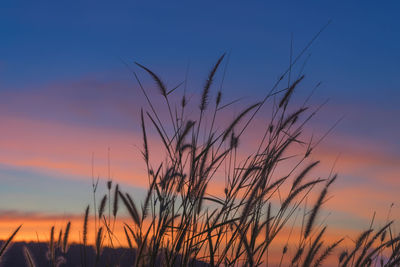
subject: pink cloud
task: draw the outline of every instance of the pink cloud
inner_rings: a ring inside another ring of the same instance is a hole
[[[101,83],[87,80],[77,82],[51,85],[33,92],[21,94],[13,92],[2,93],[3,102],[0,106],[0,122],[3,126],[0,135],[0,163],[23,168],[29,168],[50,173],[58,173],[91,179],[91,154],[95,153],[95,176],[107,177],[107,148],[111,147],[111,173],[114,180],[141,187],[147,187],[147,181],[145,167],[139,151],[142,143],[137,112],[141,106],[146,106],[140,93],[131,85],[115,82]],[[356,136],[332,134],[316,150],[311,159],[323,161],[315,174],[326,178],[336,158],[340,153],[340,157],[335,169],[339,174],[339,179],[331,192],[335,197],[328,204],[329,209],[349,212],[364,218],[368,217],[376,207],[397,200],[396,189],[400,189],[399,175],[400,157],[386,151],[384,146],[374,141]],[[268,117],[264,119],[260,116],[251,126],[241,143],[244,152],[252,152],[258,145],[253,141],[260,137]],[[151,155],[157,163],[163,159],[162,149],[157,136],[150,134]],[[239,109],[224,112],[217,120],[219,129],[231,121]],[[220,179],[212,189],[216,192],[222,192],[223,187]],[[385,191],[385,186],[393,188],[393,191]],[[157,105],[160,99],[156,98]],[[197,108],[197,104],[191,108]]]
[[[5,127],[0,136],[0,162],[4,164],[21,167],[34,168],[41,171],[56,172],[81,176],[91,178],[91,162],[92,152],[95,156],[95,176],[100,175],[104,179],[108,172],[107,167],[107,148],[111,147],[111,171],[112,177],[124,182],[143,186],[142,178],[144,171],[144,166],[140,157],[139,149],[135,146],[140,140],[138,136],[133,132],[105,131],[56,123],[52,123],[18,118],[0,117],[0,121]]]

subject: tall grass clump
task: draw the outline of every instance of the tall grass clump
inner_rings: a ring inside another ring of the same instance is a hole
[[[117,192],[131,218],[131,222],[125,222],[124,231],[129,247],[137,250],[133,266],[190,266],[199,261],[207,262],[211,266],[268,266],[273,256],[273,244],[285,228],[290,228],[287,223],[292,222],[291,235],[298,215],[307,198],[315,201],[308,211],[304,211],[299,240],[295,245],[287,243],[283,248],[279,265],[300,266],[322,266],[335,249],[342,243],[343,238],[329,243],[324,240],[326,227],[318,223],[318,215],[329,194],[329,188],[336,179],[337,175],[329,175],[323,178],[310,176],[311,171],[320,163],[309,159],[315,147],[321,140],[307,142],[303,135],[305,125],[316,114],[320,107],[312,108],[305,103],[297,107],[291,100],[295,91],[306,77],[300,73],[297,77],[291,71],[298,58],[291,62],[290,66],[261,101],[250,104],[237,113],[235,117],[225,125],[221,125],[221,118],[226,121],[222,113],[236,101],[224,103],[223,85],[214,83],[226,57],[224,53],[211,68],[202,89],[197,103],[189,103],[186,93],[186,81],[183,94],[180,98],[173,94],[177,88],[168,89],[159,75],[140,63],[135,64],[153,79],[161,97],[165,103],[164,109],[155,105],[136,72],[133,73],[147,102],[149,110],[142,109],[140,114],[143,143],[142,155],[147,169],[149,188],[142,204],[137,206],[129,193]],[[387,225],[368,240],[371,230],[363,235],[352,251],[341,257],[339,264],[345,266],[364,266],[377,258],[384,247],[392,246],[393,256],[399,244],[397,237],[376,246],[377,238],[391,226]],[[262,107],[271,108],[271,116],[262,132],[262,138],[257,142],[256,150],[246,154],[241,142],[254,122]],[[151,153],[152,147],[148,135],[151,131],[158,136],[166,157],[159,162],[152,160]],[[219,193],[209,188],[216,184],[223,179],[224,187]],[[400,259],[397,255],[384,261],[391,266]],[[294,155],[292,150],[294,146],[302,148],[302,153]],[[288,83],[283,84],[287,77]]]
[[[294,58],[287,69],[261,101],[247,105],[230,120],[226,120],[226,113],[237,101],[225,101],[223,84],[227,63],[226,55],[222,54],[211,68],[197,100],[187,97],[186,82],[169,89],[160,76],[144,65],[136,62],[136,67],[152,79],[165,106],[156,105],[135,70],[133,74],[148,105],[140,110],[140,126],[142,134],[142,155],[146,168],[149,185],[144,200],[138,205],[131,194],[122,190],[117,184],[107,183],[108,194],[103,196],[97,210],[95,197],[96,240],[95,244],[96,266],[100,260],[102,244],[107,240],[109,245],[114,247],[113,241],[117,240],[113,232],[119,206],[123,205],[131,220],[123,224],[124,236],[129,247],[134,253],[132,266],[193,266],[201,262],[216,266],[324,266],[329,258],[334,261],[333,252],[338,255],[336,263],[340,266],[367,266],[379,261],[386,266],[397,266],[400,260],[400,239],[393,234],[390,222],[375,233],[372,228],[362,233],[352,248],[339,252],[344,239],[327,242],[325,237],[327,226],[320,222],[319,215],[337,175],[330,174],[325,177],[315,177],[311,173],[321,162],[310,159],[314,149],[326,135],[318,140],[307,140],[304,135],[305,126],[322,106],[312,107],[307,105],[308,100],[299,106],[291,99],[305,78],[301,72],[295,75],[293,67],[300,57]],[[257,141],[254,151],[246,151],[246,135],[256,123],[262,137]],[[262,108],[269,109],[270,116],[262,129],[257,115],[261,114]],[[88,206],[84,218],[83,245],[87,246],[87,234]],[[279,253],[275,250],[282,242],[282,235],[287,239]],[[160,146],[148,140],[158,136]],[[182,96],[177,96],[178,88],[184,85]],[[217,76],[222,74],[222,82],[216,84]],[[86,264],[86,256],[84,247],[82,265]],[[152,154],[154,148],[158,159],[153,159]],[[109,216],[104,216],[108,204]],[[93,182],[94,194],[98,184]]]
[[[146,198],[139,211],[129,194],[119,194],[132,219],[132,223],[127,225],[126,237],[130,245],[133,239],[137,248],[136,266],[154,266],[158,258],[167,266],[181,265],[186,266],[197,260],[208,262],[212,266],[237,266],[244,265],[255,266],[268,263],[268,252],[274,240],[311,192],[321,185],[323,188],[311,212],[307,217],[299,249],[303,249],[311,240],[313,232],[318,231],[315,226],[317,215],[332,183],[336,177],[308,179],[308,174],[319,162],[313,162],[307,166],[295,177],[296,171],[310,155],[314,146],[301,140],[304,124],[312,118],[316,112],[306,113],[310,108],[302,105],[290,113],[288,106],[294,91],[304,78],[303,74],[289,83],[285,89],[279,87],[284,75],[262,101],[248,105],[223,127],[216,123],[221,113],[231,105],[223,103],[222,84],[216,94],[216,98],[212,100],[211,89],[226,54],[219,58],[211,69],[201,91],[198,106],[198,116],[190,117],[185,92],[179,104],[173,105],[172,90],[167,89],[161,78],[147,67],[136,63],[142,69],[154,80],[165,103],[166,112],[169,116],[169,122],[161,119],[162,115],[154,107],[148,93],[135,73],[138,83],[148,102],[149,111],[141,111],[141,125],[143,136],[143,157],[145,161],[149,178],[149,187]],[[255,151],[245,156],[240,148],[240,142],[256,115],[269,99],[276,102],[272,107],[272,116]],[[151,161],[149,144],[147,134],[151,126],[162,142],[166,158],[157,164]],[[294,165],[283,173],[275,170],[287,161],[293,161],[293,157],[287,155],[294,144],[301,145],[306,149]],[[299,255],[293,263],[304,261],[305,267],[315,262],[320,248],[319,241],[323,234],[323,230],[305,257]],[[208,186],[223,173],[225,188],[219,193],[209,193]],[[280,195],[284,187],[291,188],[285,196]]]
[[[329,174],[325,177],[316,177],[311,173],[320,163],[310,158],[321,140],[305,139],[304,128],[322,106],[308,107],[308,100],[300,105],[291,100],[305,79],[303,72],[295,73],[293,67],[315,39],[315,37],[299,55],[291,60],[288,68],[261,100],[243,107],[232,119],[228,120],[226,114],[237,101],[228,101],[222,86],[227,66],[227,55],[221,55],[212,66],[196,99],[187,96],[187,81],[173,88],[167,87],[162,78],[148,67],[136,62],[136,68],[146,74],[153,80],[163,104],[155,101],[134,70],[133,75],[148,104],[140,110],[140,126],[142,134],[142,154],[149,184],[145,197],[141,203],[136,203],[133,196],[112,182],[109,175],[107,185],[107,192],[97,204],[96,195],[98,181],[93,180],[93,211],[95,240],[94,259],[88,260],[88,237],[89,205],[85,210],[83,222],[81,257],[81,266],[89,266],[89,262],[94,262],[94,266],[100,265],[102,252],[105,245],[114,248],[116,242],[120,243],[114,232],[117,213],[123,207],[131,219],[123,224],[124,237],[134,256],[131,262],[133,266],[194,266],[203,263],[213,266],[324,266],[334,252],[338,255],[336,263],[340,266],[370,266],[377,263],[386,266],[398,266],[400,261],[400,237],[393,233],[390,222],[376,232],[371,228],[362,233],[352,247],[342,250],[343,239],[326,242],[327,226],[320,222],[319,215],[337,175]],[[52,227],[49,248],[50,262],[56,265],[54,231]],[[252,128],[260,132],[260,140],[250,140],[246,136]],[[69,223],[61,246],[64,254],[67,250]],[[159,140],[160,145],[149,141],[155,134]],[[287,239],[278,253],[275,249],[282,244],[282,236]],[[253,152],[245,149],[256,144]],[[26,257],[30,265],[31,259],[27,250]],[[155,149],[157,154],[156,160],[151,156]],[[177,93],[182,85],[184,89],[181,95]],[[222,75],[220,83],[216,83],[218,75]],[[265,120],[265,108],[270,116]],[[263,114],[262,119],[257,116]]]

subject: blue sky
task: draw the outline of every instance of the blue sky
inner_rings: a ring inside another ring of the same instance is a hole
[[[87,77],[95,79],[127,81],[131,79],[120,59],[130,62],[139,61],[153,67],[167,77],[173,77],[176,81],[183,77],[186,66],[190,62],[193,83],[200,82],[211,64],[222,52],[231,51],[231,58],[227,82],[238,96],[245,86],[249,96],[260,95],[288,65],[291,35],[295,54],[302,49],[318,30],[330,20],[333,21],[310,49],[311,56],[305,71],[312,82],[319,80],[324,82],[323,95],[334,99],[336,104],[355,105],[359,104],[372,105],[383,111],[398,114],[396,109],[399,92],[397,82],[400,38],[398,34],[400,26],[397,19],[399,5],[395,0],[378,4],[372,1],[365,1],[361,4],[347,1],[310,1],[300,4],[293,1],[256,1],[245,4],[239,1],[214,3],[205,1],[198,3],[120,1],[116,3],[87,2],[61,3],[47,2],[22,4],[10,1],[1,5],[0,33],[3,37],[0,46],[0,90],[31,91],[52,83],[72,81]]]

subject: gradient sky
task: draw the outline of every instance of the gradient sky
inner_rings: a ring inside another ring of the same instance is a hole
[[[60,218],[80,214],[91,199],[91,155],[95,154],[95,174],[105,180],[107,176],[107,151],[110,147],[112,178],[134,193],[136,199],[141,200],[147,180],[142,178],[145,167],[140,158],[140,132],[138,112],[145,102],[130,72],[124,64],[139,61],[160,74],[171,88],[184,80],[186,69],[189,64],[189,91],[195,94],[205,78],[210,67],[224,51],[231,52],[225,84],[226,101],[243,96],[245,101],[252,101],[263,96],[289,64],[290,44],[293,39],[293,53],[297,55],[312,37],[331,19],[331,24],[314,43],[303,59],[309,57],[304,70],[306,78],[297,96],[302,99],[317,82],[323,82],[312,101],[315,105],[329,98],[329,102],[310,125],[309,131],[321,135],[340,117],[345,117],[317,150],[315,157],[324,161],[318,173],[327,174],[336,158],[340,155],[335,169],[339,174],[339,179],[333,188],[327,207],[333,212],[329,219],[339,228],[366,228],[374,210],[379,218],[385,218],[391,202],[395,204],[391,214],[399,219],[400,163],[400,114],[399,101],[400,23],[398,17],[400,6],[399,1],[307,1],[300,4],[296,1],[173,1],[120,1],[112,3],[108,1],[25,1],[1,1],[0,8],[0,217],[19,222],[33,217]],[[146,86],[150,88],[154,85],[144,73],[139,71]],[[0,225],[0,236],[8,235],[11,227]]]

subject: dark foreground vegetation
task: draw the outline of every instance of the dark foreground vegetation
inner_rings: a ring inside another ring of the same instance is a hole
[[[2,259],[2,266],[30,266],[25,257],[21,256],[28,250],[37,267],[38,266],[45,267],[52,267],[51,263],[48,259],[47,255],[48,249],[48,244],[44,243],[30,242],[31,243],[19,242],[15,242],[8,250],[6,255]],[[113,249],[106,246],[103,250],[98,263],[96,266],[100,267],[113,266],[127,267],[132,266],[132,262],[135,258],[136,251],[126,248],[119,248]],[[82,245],[76,244],[72,244],[69,248],[66,254],[58,259],[57,265],[62,266],[82,266],[81,257],[81,252],[83,249]],[[95,266],[96,251],[91,247],[87,248],[88,257],[87,266]],[[208,264],[197,261],[198,262],[193,262],[193,266],[197,267],[208,266]],[[161,259],[157,259],[156,266],[162,266]],[[179,267],[179,264],[175,265]]]
[[[186,81],[174,88],[167,88],[162,79],[148,68],[140,64],[135,64],[153,79],[165,106],[156,106],[137,74],[132,72],[147,102],[147,109],[141,111],[141,127],[143,135],[142,153],[148,176],[149,186],[146,197],[137,205],[133,197],[111,182],[107,183],[108,194],[97,198],[96,193],[98,182],[93,181],[94,204],[86,209],[83,217],[82,246],[87,245],[88,221],[93,215],[96,235],[93,248],[85,249],[74,246],[68,247],[69,226],[57,232],[52,227],[48,244],[27,245],[23,250],[20,243],[3,262],[18,261],[20,265],[23,254],[26,266],[44,266],[38,252],[45,249],[49,266],[118,266],[120,258],[130,266],[191,266],[194,261],[206,262],[211,266],[325,266],[333,262],[335,266],[400,266],[400,237],[393,231],[391,222],[376,230],[368,229],[355,238],[351,246],[342,247],[343,238],[329,243],[325,239],[326,226],[318,222],[321,208],[327,199],[330,187],[338,176],[328,173],[326,177],[316,178],[309,174],[318,166],[319,161],[310,161],[310,156],[324,137],[317,139],[304,136],[304,127],[322,106],[308,107],[308,98],[296,107],[291,100],[295,91],[304,79],[301,67],[296,73],[294,67],[308,47],[298,57],[294,57],[289,67],[261,101],[247,105],[232,119],[221,125],[220,114],[231,108],[235,101],[224,96],[223,83],[227,62],[225,55],[221,56],[211,69],[197,101],[187,96]],[[241,148],[247,145],[240,143],[262,108],[268,109],[269,117],[257,121],[263,124],[261,139],[257,141],[257,149],[249,153]],[[132,217],[123,225],[128,248],[114,250],[116,239],[112,230],[121,205]],[[150,131],[159,137],[160,145],[156,145],[158,155],[161,146],[165,156],[159,163],[152,159],[152,143],[147,140]],[[278,255],[273,251],[274,243],[284,229],[291,229],[286,243],[281,247]],[[212,193],[209,187],[218,178],[224,186],[220,193]],[[219,83],[215,82],[217,73],[221,73]],[[302,152],[293,155],[293,147]],[[300,230],[296,232],[294,225],[298,225]],[[184,92],[178,97],[177,91]]]

